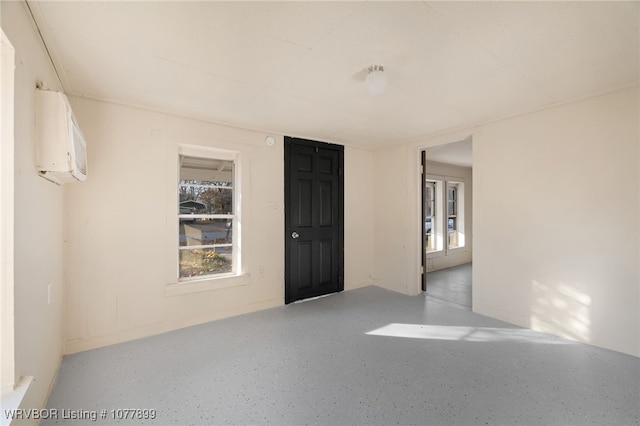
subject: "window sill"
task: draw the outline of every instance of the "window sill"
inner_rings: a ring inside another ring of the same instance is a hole
[[[463,247],[453,247],[446,250],[438,250],[428,251],[427,254],[427,258],[435,258],[448,256],[461,253],[467,252],[468,250],[466,246],[461,246]]]
[[[459,247],[452,247],[448,249],[448,252],[451,254],[459,253],[467,251],[466,246],[463,246]]]
[[[234,275],[218,277],[211,277],[200,279],[196,279],[188,281],[183,281],[166,285],[165,290],[165,296],[169,297],[201,292],[218,290],[223,289],[250,285],[251,281],[251,278],[249,274],[242,274],[240,275]]]

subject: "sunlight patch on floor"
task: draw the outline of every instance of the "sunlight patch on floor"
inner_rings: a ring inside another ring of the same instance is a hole
[[[399,337],[417,339],[425,339],[459,341],[476,342],[522,342],[548,344],[574,344],[564,339],[528,329],[454,326],[413,324],[391,323],[383,327],[368,332],[365,334],[376,336]]]

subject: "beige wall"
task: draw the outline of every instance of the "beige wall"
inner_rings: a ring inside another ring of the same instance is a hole
[[[638,87],[483,126],[474,139],[474,201],[475,235],[473,305],[476,312],[640,357],[639,190],[639,128]]]
[[[374,153],[374,164],[407,185],[391,193],[391,184],[382,178],[375,181],[386,189],[384,196],[375,191],[375,252],[376,284],[414,295],[420,287],[419,273],[413,273],[412,259],[420,260],[419,190],[418,173],[406,172],[418,169],[420,149],[463,139],[473,137],[473,311],[512,323],[544,331],[633,355],[640,356],[640,296],[639,245],[640,228],[639,125],[639,87],[616,92],[473,128],[450,133]],[[406,205],[406,211],[394,212],[393,205]]]
[[[435,162],[427,161],[426,169],[427,175],[438,177],[450,181],[459,181],[464,183],[464,227],[465,243],[464,247],[430,253],[427,259],[427,271],[434,271],[471,262],[472,261],[473,231],[472,208],[473,204],[472,197],[473,191],[472,172],[472,168],[456,166]],[[428,149],[427,151],[427,160],[428,158]]]
[[[284,180],[283,137],[278,135],[275,147],[265,145],[266,134],[207,123],[114,104],[72,97],[71,101],[88,142],[89,179],[68,189],[66,196],[66,267],[68,280],[66,330],[66,352],[74,352],[216,319],[284,304]],[[242,204],[242,278],[176,285],[177,253],[176,188],[178,143],[238,151],[240,155]],[[373,259],[372,242],[372,155],[369,151],[347,147],[345,151],[345,289],[369,284]]]
[[[407,168],[407,151],[406,146],[377,150],[373,155],[375,172],[373,182],[374,194],[374,284],[395,291],[410,294],[418,294],[419,290],[410,284],[410,277],[419,273],[411,267],[412,259],[407,254],[407,240],[416,229],[410,226],[410,220],[411,212],[416,209],[410,207],[414,197],[409,196],[409,189],[406,184],[411,174]]]
[[[22,408],[38,408],[44,405],[62,357],[64,290],[63,261],[63,197],[64,189],[38,176],[35,165],[34,116],[34,92],[37,80],[43,80],[51,90],[60,89],[59,83],[23,2],[2,2],[2,28],[15,49],[15,88],[14,131],[15,135],[14,174],[15,191],[14,204],[14,299],[15,321],[15,376],[17,381],[23,376],[34,376],[33,381],[23,401]],[[48,303],[48,286],[52,289],[52,301]]]
[[[345,151],[345,231],[345,291],[372,284],[373,280],[373,245],[374,237],[373,210],[374,188],[372,184],[374,178],[373,155],[372,151],[346,146]]]

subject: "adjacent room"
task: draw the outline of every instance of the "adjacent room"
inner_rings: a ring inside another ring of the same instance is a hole
[[[14,1],[1,1],[0,124],[0,240],[2,424],[576,424],[640,424],[640,6],[639,2],[217,1]]]

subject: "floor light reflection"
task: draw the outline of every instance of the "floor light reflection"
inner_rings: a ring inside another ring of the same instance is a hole
[[[414,324],[390,323],[390,324],[368,332],[365,334],[376,336],[399,337],[417,339],[425,339],[459,341],[476,342],[522,342],[548,344],[571,344],[575,343],[565,339],[529,329],[453,326]]]

